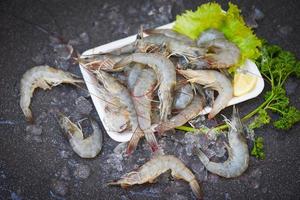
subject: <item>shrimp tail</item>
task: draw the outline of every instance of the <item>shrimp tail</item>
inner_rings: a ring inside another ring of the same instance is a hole
[[[161,34],[161,32],[156,30],[157,29],[144,29],[143,32],[149,35],[154,34]]]
[[[164,125],[161,123],[159,124],[155,127],[155,130],[158,135],[162,135],[164,131]]]
[[[128,144],[127,148],[127,152],[125,152],[129,155],[132,154],[133,150],[134,152],[136,148],[141,137],[143,137],[143,133],[141,131],[137,130],[133,133],[133,134]]]
[[[118,180],[110,182],[105,185],[110,186],[116,186],[120,185],[121,187],[125,189],[126,187],[127,189],[128,185],[123,183],[123,182],[122,178],[121,180]]]
[[[107,186],[110,186],[113,185],[111,186],[120,185],[120,181],[116,180],[106,183]]]
[[[193,179],[193,180],[189,182],[189,184],[193,192],[197,198],[198,199],[200,200],[203,199],[203,192],[201,188],[196,179]]]
[[[153,131],[149,130],[145,131],[144,130],[145,136],[145,137],[147,141],[150,146],[152,151],[155,152],[157,149],[158,151],[158,143],[154,134]]]
[[[210,119],[214,118],[215,114],[213,113],[209,113],[208,116],[209,121]]]
[[[209,162],[210,162],[208,157],[205,155],[203,151],[198,148],[194,148],[194,152],[198,157],[200,159],[204,166],[207,166]]]
[[[25,109],[26,108],[22,109],[23,112],[25,116],[26,121],[32,124],[33,124],[34,120],[33,121],[33,116],[31,110],[29,108]]]

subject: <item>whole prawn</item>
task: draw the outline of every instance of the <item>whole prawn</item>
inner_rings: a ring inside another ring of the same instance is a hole
[[[204,106],[204,98],[199,96],[200,95],[195,95],[191,103],[184,109],[174,116],[168,121],[160,123],[159,125],[155,127],[155,130],[160,134],[164,132],[172,129],[185,124],[186,123],[190,120],[197,116],[203,108]]]
[[[228,178],[233,178],[239,176],[248,168],[249,158],[249,153],[247,144],[243,134],[243,128],[239,117],[236,109],[233,107],[232,121],[227,120],[227,124],[229,125],[230,129],[228,133],[228,139],[229,145],[225,145],[227,149],[228,153],[228,158],[225,162],[221,163],[217,163],[210,161],[208,157],[199,149],[195,149],[198,156],[201,161],[207,169],[209,171],[220,176]]]
[[[233,90],[232,85],[230,81],[226,76],[221,73],[217,71],[211,70],[192,70],[189,69],[185,70],[178,70],[178,72],[186,78],[189,79],[190,82],[194,82],[200,84],[217,91],[219,93],[213,104],[212,109],[209,114],[208,117],[210,119],[214,117],[217,114],[224,108],[227,106],[228,102],[232,99],[233,95]]]
[[[204,55],[206,51],[204,48],[200,48],[196,46],[194,42],[183,40],[177,38],[176,39],[174,34],[173,37],[169,37],[164,34],[151,34],[151,35],[137,39],[136,41],[132,43],[116,49],[110,52],[107,53],[115,55],[120,55],[137,52],[146,52],[148,48],[153,46],[157,48],[162,48],[160,47],[165,46],[168,51],[169,51],[171,55],[178,55],[191,58],[197,58]]]
[[[208,29],[207,31],[203,32],[197,42],[198,46],[202,48],[207,49],[207,51],[204,56],[204,59],[209,63],[210,67],[215,68],[228,68],[238,63],[239,60],[241,55],[240,53],[240,49],[233,43],[227,40],[224,35],[220,32],[214,29]]]
[[[198,199],[202,199],[203,197],[202,191],[198,183],[194,174],[183,164],[181,160],[172,155],[160,155],[153,158],[142,166],[136,171],[130,172],[122,176],[120,180],[113,182],[108,183],[108,185],[120,185],[124,188],[132,185],[139,184],[143,184],[147,182],[153,183],[157,177],[163,173],[168,172],[166,171],[171,170],[171,175],[175,178],[184,180],[188,182],[193,192]]]
[[[56,86],[62,83],[67,83],[71,84],[76,85],[76,83],[82,83],[83,81],[77,76],[71,73],[63,71],[62,70],[51,67],[45,65],[43,66],[37,66],[30,69],[26,71],[21,80],[20,89],[20,106],[25,116],[27,121],[32,122],[33,118],[32,113],[29,107],[30,106],[31,98],[33,95],[35,89],[37,88],[41,88],[45,90],[50,89],[54,86]]]
[[[137,113],[138,120],[139,126],[142,130],[148,143],[149,143],[153,151],[154,151],[158,150],[154,148],[158,147],[158,144],[156,138],[153,131],[151,129],[151,113],[152,109],[151,108],[152,94],[154,90],[155,85],[157,81],[155,74],[155,73],[152,69],[146,68],[141,71],[139,76],[135,82],[133,89],[131,90],[133,102]],[[131,72],[135,74],[135,71]]]
[[[159,83],[159,89],[158,94],[160,101],[160,117],[162,121],[166,121],[168,117],[171,113],[171,109],[173,100],[173,95],[172,95],[174,88],[176,84],[176,74],[175,67],[171,61],[165,57],[161,55],[153,53],[134,53],[123,59],[118,63],[114,67],[114,69],[120,70],[125,66],[132,62],[140,63],[147,65],[152,68],[155,72]]]
[[[85,158],[93,158],[97,156],[100,151],[101,151],[103,138],[102,133],[98,126],[96,121],[91,119],[90,118],[91,125],[93,129],[93,134],[90,136],[86,138],[83,137],[83,134],[81,130],[75,124],[70,121],[70,119],[63,114],[62,113],[58,113],[58,120],[59,124],[64,131],[67,135],[72,148],[80,157]]]

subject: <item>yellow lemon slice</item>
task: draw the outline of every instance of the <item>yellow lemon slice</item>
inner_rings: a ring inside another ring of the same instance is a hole
[[[254,75],[247,73],[242,73],[238,72],[234,75],[233,86],[233,90],[234,96],[241,96],[251,91],[255,88],[257,80],[257,77]]]

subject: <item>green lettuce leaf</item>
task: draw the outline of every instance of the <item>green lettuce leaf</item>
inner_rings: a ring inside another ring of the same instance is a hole
[[[195,12],[191,11],[187,11],[181,15],[177,16],[173,30],[189,37],[192,39],[197,39],[202,32],[210,28],[214,28],[224,33],[225,37],[230,41],[236,44],[240,48],[241,52],[241,57],[240,61],[237,65],[243,64],[246,58],[254,60],[260,56],[259,48],[262,44],[260,39],[258,39],[251,29],[252,28],[247,27],[243,19],[237,6],[229,2],[229,8],[227,12],[223,11],[220,5],[216,3],[208,3],[200,6]]]

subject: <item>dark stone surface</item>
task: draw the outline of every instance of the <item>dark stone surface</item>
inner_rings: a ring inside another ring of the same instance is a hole
[[[110,168],[106,161],[117,143],[112,141],[105,135],[103,148],[97,159],[87,160],[80,159],[71,149],[65,137],[61,133],[55,118],[52,113],[56,110],[61,110],[69,114],[75,107],[75,99],[82,95],[80,90],[68,85],[59,86],[46,92],[40,90],[36,92],[31,105],[38,126],[42,128],[42,133],[36,136],[39,140],[26,136],[30,131],[26,130],[27,124],[19,106],[19,87],[22,74],[28,69],[35,65],[44,64],[55,65],[59,61],[50,44],[49,36],[36,28],[23,21],[12,16],[11,14],[40,25],[53,32],[60,32],[65,39],[72,40],[71,44],[80,52],[135,33],[141,24],[147,27],[155,27],[173,21],[176,15],[187,9],[193,9],[205,1],[157,1],[121,1],[101,1],[91,0],[87,1],[55,0],[48,1],[16,0],[14,1],[0,1],[0,70],[0,98],[0,199],[142,199],[170,199],[189,199],[194,198],[187,184],[179,181],[164,182],[145,186],[137,186],[127,190],[116,187],[108,187],[105,183],[120,176],[115,170]],[[216,177],[210,174],[203,184],[206,199],[300,199],[300,139],[299,135],[300,124],[296,124],[290,131],[277,131],[270,125],[256,131],[257,135],[262,135],[265,139],[266,159],[261,161],[251,159],[249,169],[241,177],[229,180]],[[265,15],[264,19],[260,22],[256,34],[293,52],[300,58],[300,35],[299,1],[270,0],[260,1],[248,1],[233,1],[242,9],[244,16],[250,16],[250,11],[253,5],[261,10]],[[292,78],[287,85],[292,103],[300,109],[299,93],[300,89],[300,81]],[[262,101],[262,96],[238,105],[242,113],[249,111]],[[90,175],[85,179],[79,179],[73,176],[78,172],[77,166],[87,166]],[[62,67],[80,75],[77,66],[71,63],[59,62]],[[138,161],[134,158],[126,162],[131,167],[125,167],[125,172],[131,170],[134,163],[143,164],[144,160]],[[178,194],[166,195],[167,190]],[[93,108],[92,114],[99,120]],[[219,2],[226,7],[225,1]]]

